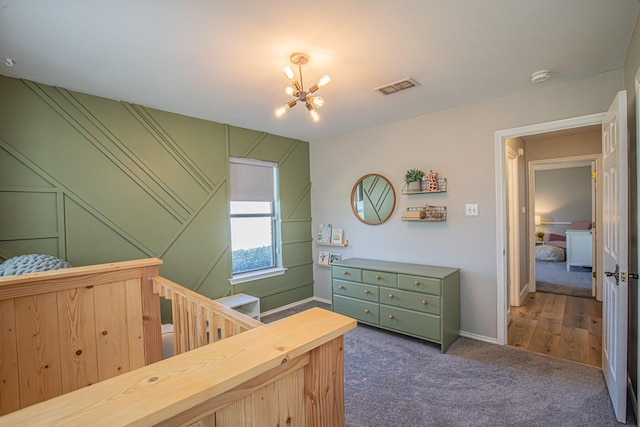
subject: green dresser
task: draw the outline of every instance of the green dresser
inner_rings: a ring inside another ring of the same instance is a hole
[[[352,317],[364,323],[430,341],[440,344],[443,353],[458,336],[459,332],[459,269],[454,268],[353,258],[332,263],[332,307],[333,311]]]

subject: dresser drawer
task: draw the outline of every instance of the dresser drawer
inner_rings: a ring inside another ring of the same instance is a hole
[[[397,276],[395,273],[381,272],[369,270],[362,270],[362,281],[366,283],[390,287],[397,287]]]
[[[356,268],[345,267],[339,266],[332,266],[332,277],[347,280],[355,281],[359,282],[362,281],[362,274],[360,269]]]
[[[334,295],[338,295],[361,299],[377,303],[379,300],[379,288],[376,286],[363,284],[335,279],[333,281],[333,291]]]
[[[433,295],[426,295],[422,293],[411,292],[394,289],[381,289],[379,303],[403,308],[436,315],[440,315],[440,297]]]
[[[402,289],[439,295],[441,294],[441,280],[433,278],[418,276],[402,275],[398,275],[398,287]]]
[[[423,337],[440,343],[440,317],[428,314],[411,311],[399,308],[380,305],[380,325],[384,327],[407,333],[413,335]]]
[[[333,297],[333,311],[356,319],[367,323],[378,324],[379,318],[379,307],[377,303],[370,302],[352,298],[335,295]]]

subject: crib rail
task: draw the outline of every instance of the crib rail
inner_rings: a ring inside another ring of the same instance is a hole
[[[307,427],[344,426],[344,333],[356,327],[356,320],[325,310],[314,308],[287,318],[252,329],[244,333],[178,356],[167,359],[91,386],[29,407],[1,417],[0,426],[195,426],[286,425]]]
[[[146,278],[158,274],[158,266],[163,262],[156,258],[145,259],[72,268],[13,276],[0,277],[0,415],[46,400],[131,371],[162,359],[159,298]]]
[[[261,322],[194,292],[160,276],[150,277],[153,284],[154,292],[172,302],[172,319],[174,335],[174,354],[180,354],[200,347],[241,333],[264,324]]]

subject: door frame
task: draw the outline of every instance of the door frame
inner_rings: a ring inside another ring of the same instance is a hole
[[[508,250],[510,255],[508,258],[508,298],[511,306],[520,306],[522,301],[522,291],[520,281],[520,226],[519,215],[520,211],[519,207],[520,203],[519,190],[519,155],[512,147],[506,147],[507,179],[507,201],[508,205],[507,214],[507,226],[511,231],[508,235]]]
[[[507,224],[506,162],[505,157],[506,139],[548,132],[594,125],[600,125],[606,113],[597,113],[590,115],[525,126],[497,131],[494,133],[495,159],[496,207],[496,247],[497,289],[497,343],[506,346],[507,338],[509,304],[507,286],[507,277],[508,271],[507,254],[508,246],[506,229]],[[600,251],[600,243],[598,243],[598,251]]]
[[[579,167],[582,166],[591,168],[591,172],[596,174],[596,183],[591,177],[591,216],[590,221],[595,222],[597,226],[601,224],[602,219],[601,210],[598,206],[602,206],[602,195],[601,182],[598,176],[602,168],[602,153],[558,158],[536,160],[528,162],[528,204],[530,212],[535,207],[535,172],[542,170]],[[593,272],[601,271],[601,261],[597,250],[598,234],[599,230],[595,226],[592,230],[592,268]],[[535,250],[531,250],[529,254],[529,267],[528,272],[529,292],[536,292]],[[597,275],[592,280],[592,294],[598,301],[602,301],[602,281],[601,276]],[[535,230],[534,212],[531,212],[528,218],[529,230]]]

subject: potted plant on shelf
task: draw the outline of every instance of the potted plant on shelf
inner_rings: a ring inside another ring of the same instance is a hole
[[[541,242],[542,241],[543,241],[545,234],[546,233],[539,231],[541,232],[536,232],[535,234],[537,238],[537,240]]]
[[[411,169],[406,172],[405,177],[405,181],[407,185],[407,191],[420,191],[422,178],[424,177],[424,172],[418,169]]]

